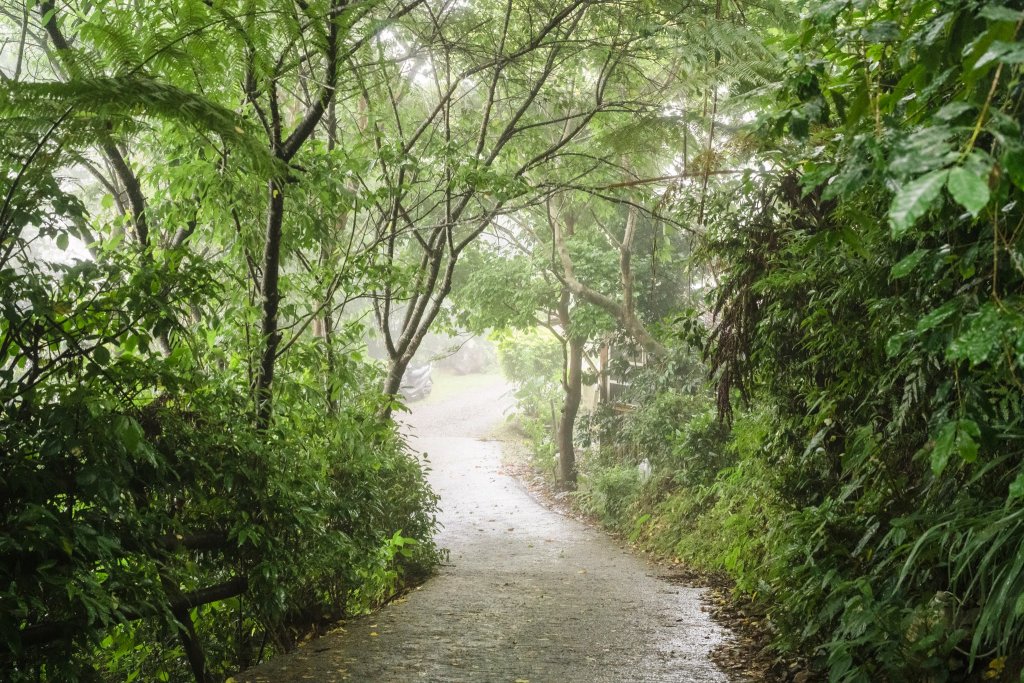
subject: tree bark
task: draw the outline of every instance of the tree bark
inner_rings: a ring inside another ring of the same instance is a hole
[[[568,341],[568,349],[565,398],[560,417],[558,440],[559,455],[557,476],[560,486],[568,491],[576,488],[577,478],[576,456],[574,446],[574,426],[581,402],[582,394],[582,375],[583,341],[571,336]]]
[[[559,321],[564,331],[565,345],[565,365],[562,382],[564,394],[563,406],[560,415],[557,434],[558,458],[556,474],[559,486],[565,490],[573,490],[577,482],[576,456],[574,446],[574,426],[581,402],[582,394],[582,370],[584,343],[571,329],[570,292],[568,288],[563,288],[558,307]]]
[[[404,373],[411,359],[407,360],[401,357],[391,359],[388,365],[388,373],[386,377],[383,389],[383,393],[388,396],[396,396],[399,391]],[[385,417],[390,416],[390,407],[385,412]]]
[[[160,578],[169,600],[172,614],[177,623],[178,634],[195,679],[196,683],[213,683],[207,669],[205,652],[201,642],[197,635],[191,614],[191,610],[182,604],[183,596],[178,585],[161,569]]]
[[[255,395],[257,410],[257,427],[262,430],[269,427],[272,419],[273,384],[278,348],[281,337],[278,327],[280,254],[284,206],[284,196],[280,181],[272,180],[267,184],[269,194],[263,265],[263,276],[261,284],[262,307],[261,336],[263,340],[262,353],[256,380]]]

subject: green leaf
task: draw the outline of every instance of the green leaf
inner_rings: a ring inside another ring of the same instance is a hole
[[[144,434],[139,424],[133,419],[123,416],[116,416],[114,424],[115,430],[124,447],[128,453],[134,453],[138,450],[144,439]]]
[[[1024,147],[1011,147],[1003,156],[1001,162],[1012,182],[1019,188],[1024,189]]]
[[[914,270],[921,261],[930,253],[930,249],[918,249],[902,259],[892,267],[890,274],[891,279],[899,279],[904,277]]]
[[[956,201],[974,216],[977,216],[988,203],[990,196],[989,190],[986,180],[965,168],[958,167],[951,170],[948,177],[947,188]]]
[[[1024,63],[1024,44],[1002,41],[994,41],[984,53],[977,60],[973,66],[973,70],[977,71],[994,62],[1000,62],[1006,64],[1017,64]]]
[[[970,316],[970,323],[960,335],[950,343],[946,356],[952,360],[968,359],[974,367],[985,362],[999,345],[1004,330],[1008,324],[1012,325],[1012,318],[1004,315],[998,306],[986,303],[978,313]]]
[[[955,423],[951,422],[943,426],[935,440],[931,455],[931,466],[933,473],[937,476],[943,472],[947,465],[954,448],[956,429]]]
[[[56,237],[56,244],[59,249],[63,251],[67,249],[69,242],[69,238],[67,233],[61,232]]]
[[[1004,22],[1018,22],[1024,14],[1021,11],[998,5],[988,5],[979,12],[980,16],[991,21]]]
[[[948,176],[948,171],[941,170],[931,172],[903,186],[894,197],[889,212],[889,216],[893,238],[901,238],[907,231],[919,218],[925,214],[939,196]]]
[[[896,144],[892,158],[889,164],[889,170],[898,181],[902,182],[909,178],[916,178],[930,172],[947,167],[957,158],[958,154],[954,149],[952,142],[955,132],[949,125],[934,125],[922,128],[902,137]]]
[[[1013,482],[1009,485],[1009,496],[1011,499],[1024,498],[1024,472],[1021,472]]]
[[[1024,44],[1013,42],[1002,43],[998,41],[993,44],[993,48],[998,48],[1000,52],[997,60],[1005,64],[1019,64],[1024,63]]]
[[[886,342],[885,348],[887,357],[892,358],[899,354],[908,340],[913,338],[913,332],[901,332],[890,337]]]
[[[976,422],[969,420],[958,420],[958,440],[957,445],[959,454],[964,461],[971,463],[976,461],[979,448],[978,440],[980,437],[980,429]]]
[[[945,470],[952,455],[957,452],[965,462],[975,462],[979,448],[977,440],[980,436],[980,430],[976,422],[965,419],[961,419],[944,424],[940,430],[931,453],[931,467],[934,474],[938,476]]]
[[[93,360],[99,365],[102,366],[106,365],[110,359],[110,352],[102,345],[98,345],[93,348],[92,353]]]
[[[915,328],[917,332],[924,332],[934,327],[944,321],[952,315],[960,304],[959,300],[954,299],[933,310],[920,319]]]
[[[934,115],[935,118],[944,121],[952,121],[962,114],[974,108],[970,103],[962,101],[955,101],[947,104],[937,111]]]

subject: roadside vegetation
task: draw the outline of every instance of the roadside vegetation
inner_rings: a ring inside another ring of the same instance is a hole
[[[1024,326],[1021,190],[1020,10],[995,4],[912,1],[889,3],[807,3],[801,22],[768,41],[780,60],[779,82],[744,97],[731,90],[732,105],[755,115],[714,144],[713,169],[744,166],[746,171],[685,183],[670,215],[698,233],[646,228],[647,245],[633,250],[634,292],[676,292],[636,298],[640,318],[665,350],[631,333],[622,318],[604,319],[601,333],[558,325],[559,334],[583,334],[589,359],[598,358],[598,342],[650,350],[646,366],[608,366],[628,388],[574,421],[579,506],[643,547],[731,578],[739,595],[757,605],[780,653],[803,653],[829,681],[1021,680],[1024,607],[1024,469],[1021,415]],[[507,342],[504,362],[525,397],[521,420],[536,445],[539,466],[557,476],[551,456],[560,448],[549,407],[571,380],[559,340],[528,331]],[[595,288],[620,302],[628,283],[620,255],[578,245],[577,270],[589,269]],[[554,268],[553,280],[573,287],[548,238],[534,255]],[[582,297],[577,318],[613,311]],[[628,225],[628,209],[619,209],[618,245]],[[583,364],[585,384],[599,379]]]

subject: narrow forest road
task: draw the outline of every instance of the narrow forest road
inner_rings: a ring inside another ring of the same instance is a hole
[[[431,482],[441,497],[443,529],[437,541],[451,552],[450,563],[419,589],[373,616],[349,621],[345,627],[246,673],[240,680],[250,682],[345,681],[399,683],[410,681],[549,683],[726,681],[725,675],[709,660],[709,652],[726,635],[701,609],[701,591],[660,580],[657,568],[623,550],[604,534],[540,506],[515,479],[500,474],[501,442],[483,440],[510,406],[507,384],[496,378],[469,391],[437,401],[414,404],[412,414],[401,419],[415,449],[429,454]]]

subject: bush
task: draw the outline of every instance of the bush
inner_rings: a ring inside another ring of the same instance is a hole
[[[630,512],[639,494],[641,486],[640,477],[636,466],[618,465],[599,469],[582,477],[579,489],[576,495],[581,508],[589,514],[596,516],[606,525],[614,529],[623,530],[631,521]]]
[[[105,259],[71,267],[66,277],[34,277],[31,271],[0,271],[6,314],[0,332],[4,351],[33,359],[0,378],[0,632],[0,678],[6,681],[193,681],[179,626],[193,624],[211,674],[223,677],[271,653],[293,647],[299,637],[328,620],[366,610],[432,569],[438,558],[434,544],[436,500],[392,424],[377,417],[376,370],[337,350],[352,370],[336,412],[318,410],[284,379],[278,419],[270,428],[257,429],[243,376],[183,331],[169,356],[158,353],[152,329],[163,319],[163,298],[200,306],[217,286],[201,263],[156,288],[138,286],[152,273]],[[182,612],[170,606],[212,587],[223,587],[223,597]]]
[[[501,337],[498,342],[499,358],[503,373],[515,386],[514,394],[517,400],[516,420],[530,442],[536,463],[547,471],[552,469],[556,451],[555,434],[557,411],[562,399],[561,379],[562,363],[562,350],[558,340],[545,331],[534,329],[526,332],[516,331]]]

